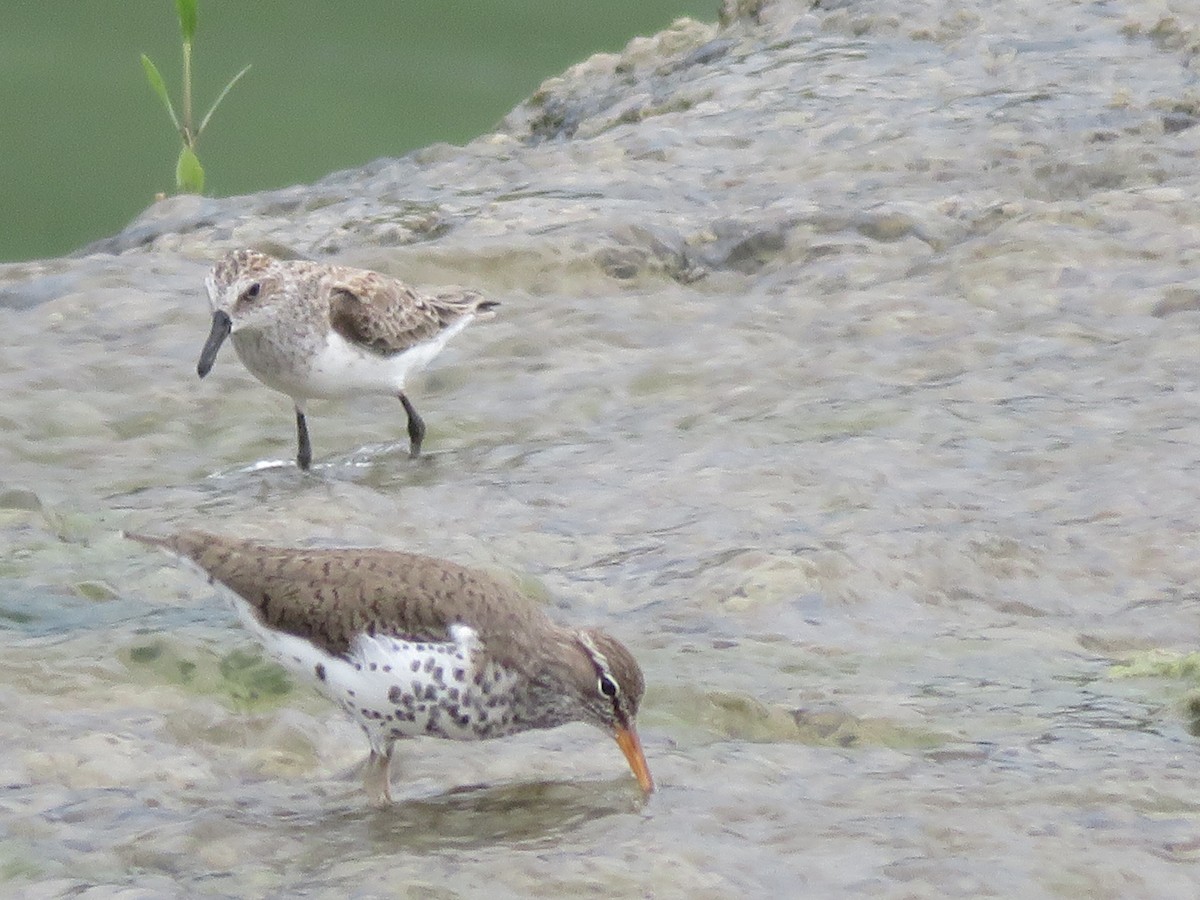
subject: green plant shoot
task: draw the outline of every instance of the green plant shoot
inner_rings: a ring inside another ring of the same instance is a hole
[[[251,69],[248,64],[230,80],[219,94],[197,127],[194,123],[192,107],[192,50],[198,22],[198,0],[176,0],[176,8],[179,20],[182,40],[182,89],[181,116],[177,114],[164,80],[154,63],[145,53],[141,55],[142,65],[152,91],[159,97],[181,139],[181,149],[176,165],[176,189],[184,193],[202,193],[204,186],[204,171],[196,151],[196,145],[216,109],[232,88]]]

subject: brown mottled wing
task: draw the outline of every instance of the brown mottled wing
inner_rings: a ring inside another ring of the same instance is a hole
[[[364,270],[345,270],[327,282],[330,293],[330,322],[334,330],[349,341],[384,356],[396,354],[435,337],[439,332],[465,315],[490,309],[497,304],[482,299],[481,295],[473,291],[450,291],[436,295],[422,294],[394,279]]]
[[[266,626],[306,639],[337,655],[347,654],[356,633],[384,634],[416,640],[448,641],[450,625],[460,622],[473,627],[485,642],[489,636],[525,634],[531,621],[543,619],[542,610],[518,592],[474,571],[443,560],[395,551],[279,548],[191,530],[162,538],[129,534],[130,539],[165,548],[192,560],[215,579],[245,599]]]

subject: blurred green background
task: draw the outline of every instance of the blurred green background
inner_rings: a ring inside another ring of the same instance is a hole
[[[544,79],[598,51],[617,51],[633,36],[654,33],[682,15],[714,22],[719,0],[493,0],[483,3],[382,0],[200,0],[193,69],[195,115],[200,118],[229,78],[248,62],[254,66],[221,104],[198,146],[210,196],[224,196],[312,181],[328,173],[440,141],[463,143],[487,131]],[[166,113],[146,83],[138,56],[144,51],[159,66],[178,109],[181,61],[178,22],[172,0],[4,0],[0,15],[0,166],[5,181],[0,261],[59,255],[120,229],[150,203],[157,191],[172,192],[179,143]]]

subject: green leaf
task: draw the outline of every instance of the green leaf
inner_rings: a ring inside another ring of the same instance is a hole
[[[176,4],[183,40],[188,43],[192,43],[197,29],[198,16],[197,11],[197,0],[176,0]]]
[[[248,65],[231,79],[214,101],[212,105],[204,117],[196,133],[197,140],[203,132],[215,110],[232,88],[249,70],[252,66]]]
[[[165,107],[177,131],[180,130],[180,125],[169,96],[164,80],[153,62],[143,53],[141,59],[142,65],[151,88],[158,95]]]
[[[202,194],[204,185],[204,172],[199,160],[192,148],[185,145],[181,150],[177,163],[176,174],[176,183],[179,190],[186,193]]]

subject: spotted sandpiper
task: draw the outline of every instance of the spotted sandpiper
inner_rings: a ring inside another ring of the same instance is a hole
[[[644,793],[654,788],[634,722],[645,687],[640,667],[625,646],[599,628],[565,628],[552,622],[534,601],[482,573],[440,559],[382,549],[293,549],[189,531],[162,538],[127,533],[130,538],[188,558],[235,594],[243,622],[284,666],[314,682],[360,724],[371,743],[364,784],[372,804],[390,802],[389,765],[397,739],[425,735],[460,740],[481,740],[578,721],[591,723],[614,737]]]
[[[486,317],[498,304],[475,291],[452,288],[424,294],[393,278],[371,271],[305,261],[283,261],[254,250],[233,251],[217,262],[205,281],[212,311],[211,329],[198,361],[197,372],[202,379],[209,373],[221,346],[229,336],[241,361],[259,381],[293,398],[298,434],[297,463],[302,470],[310,468],[312,457],[304,401],[370,394],[385,394],[398,397],[407,415],[411,457],[419,456],[426,425],[403,390],[406,376],[428,364],[450,339],[476,318]]]

